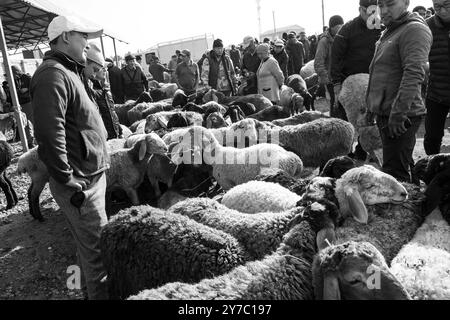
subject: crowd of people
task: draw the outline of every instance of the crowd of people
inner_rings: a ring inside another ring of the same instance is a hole
[[[347,77],[360,73],[369,73],[369,85],[367,91],[367,124],[378,125],[383,145],[383,170],[401,181],[411,181],[410,170],[413,163],[412,153],[416,143],[416,134],[425,117],[425,150],[428,155],[439,153],[444,131],[445,121],[450,109],[450,54],[449,50],[450,14],[450,0],[433,0],[434,8],[417,7],[410,13],[408,0],[359,0],[359,16],[346,23],[340,15],[332,16],[322,35],[309,37],[303,32],[298,35],[294,32],[283,34],[281,39],[264,39],[261,43],[252,36],[245,37],[241,46],[232,45],[228,53],[221,39],[216,39],[211,50],[197,62],[193,62],[190,50],[178,50],[166,67],[155,56],[149,70],[155,81],[162,82],[173,81],[188,95],[193,94],[202,86],[215,89],[227,96],[260,93],[276,104],[280,101],[280,89],[289,76],[300,73],[303,66],[312,60],[319,79],[318,94],[326,89],[331,99],[330,116],[346,119],[345,113],[337,98]],[[51,49],[45,55],[43,63],[31,79],[17,69],[13,69],[21,103],[34,127],[39,156],[48,168],[52,195],[66,216],[77,245],[79,258],[90,299],[104,299],[108,297],[105,285],[106,272],[101,260],[99,242],[101,229],[107,222],[105,207],[105,172],[108,168],[109,158],[106,146],[107,139],[120,138],[122,134],[118,119],[114,112],[114,104],[137,99],[141,93],[149,90],[149,83],[141,66],[132,54],[126,56],[126,66],[120,68],[110,59],[105,60],[99,48],[87,40],[100,36],[102,31],[82,23],[72,17],[58,16],[49,24],[48,31]],[[373,22],[370,9],[379,6],[382,25]],[[368,154],[358,145],[353,153],[354,158],[365,160]],[[429,78],[426,96],[423,96],[422,87],[428,73]],[[5,96],[6,90],[0,97],[4,106],[10,97]]]

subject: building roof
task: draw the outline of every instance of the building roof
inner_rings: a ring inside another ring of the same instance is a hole
[[[47,31],[48,26],[54,17],[61,15],[73,15],[74,13],[50,2],[46,0],[0,0],[0,13],[5,33],[6,43],[9,50],[23,48],[37,47],[39,44],[48,42]],[[125,43],[125,41],[118,38],[112,33],[104,28],[104,35]],[[78,17],[82,20],[87,20],[82,17]]]
[[[290,31],[294,31],[298,33],[301,31],[305,31],[305,28],[298,25],[291,25],[289,26],[282,27],[280,28],[276,28],[276,33],[285,33],[283,32],[289,33]],[[274,34],[274,29],[271,29],[261,34],[261,37],[269,36]]]

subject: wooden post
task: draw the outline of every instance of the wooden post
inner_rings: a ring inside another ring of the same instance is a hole
[[[322,0],[322,15],[323,27],[325,27],[325,13],[324,0]]]
[[[105,53],[104,44],[103,40],[103,36],[104,35],[100,36],[101,47],[104,58],[105,56],[106,58]]]
[[[119,68],[121,68],[120,64],[119,66],[119,61],[117,53],[116,44],[115,38],[112,38],[113,40],[114,51],[115,57],[116,66]]]
[[[13,105],[15,116],[19,131],[19,135],[21,139],[23,150],[24,153],[28,151],[28,143],[25,134],[24,128],[22,124],[21,116],[20,112],[21,108],[20,106],[16,88],[15,86],[14,77],[12,72],[8,54],[7,46],[2,23],[1,16],[0,17],[0,47],[3,57],[5,68],[6,73]]]

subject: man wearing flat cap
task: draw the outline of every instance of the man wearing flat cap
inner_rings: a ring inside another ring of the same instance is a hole
[[[89,48],[88,39],[100,37],[102,33],[101,28],[88,25],[71,16],[58,16],[52,20],[48,28],[51,51],[46,52],[43,63],[36,71],[32,79],[30,89],[35,122],[35,134],[38,145],[39,157],[46,166],[50,175],[49,184],[53,197],[65,216],[77,247],[77,255],[79,259],[79,266],[84,276],[81,281],[85,280],[89,299],[107,299],[106,270],[103,264],[100,249],[100,235],[103,226],[107,224],[107,218],[105,210],[106,171],[109,167],[109,157],[106,144],[107,134],[100,115],[95,104],[88,96],[83,81],[83,71],[87,59],[86,54]],[[43,218],[36,216],[37,220]]]
[[[125,100],[137,100],[140,95],[145,91],[149,90],[148,82],[146,77],[142,69],[137,66],[136,62],[136,58],[133,54],[129,54],[125,57],[126,65],[122,70],[122,86],[124,94]]]
[[[361,73],[369,74],[369,66],[375,51],[375,45],[381,35],[381,31],[379,17],[377,13],[377,0],[359,0],[359,11],[360,15],[354,19],[344,24],[336,36],[332,46],[331,61],[331,70],[330,74],[334,89],[334,93],[336,98],[334,107],[337,115],[342,115],[342,118],[347,119],[345,111],[338,98],[342,87],[342,84],[348,76]],[[359,160],[366,161],[367,155],[358,142],[358,144],[352,156]]]

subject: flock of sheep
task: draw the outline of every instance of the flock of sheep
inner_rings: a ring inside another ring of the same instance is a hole
[[[416,166],[414,174],[427,185],[426,193],[417,185],[403,183],[367,164],[358,167],[348,156],[358,136],[363,147],[376,162],[380,162],[380,137],[376,128],[365,125],[364,97],[369,75],[360,74],[347,78],[339,98],[347,112],[349,123],[315,111],[304,111],[304,101],[310,98],[306,82],[299,76],[294,87],[283,86],[280,105],[275,106],[261,95],[226,97],[214,90],[187,96],[174,85],[151,83],[152,91],[136,100],[115,106],[126,138],[108,141],[112,165],[107,172],[107,200],[118,196],[116,189],[124,191],[133,206],[112,217],[102,233],[101,248],[107,271],[111,297],[119,299],[286,299],[450,299],[450,211],[446,203],[450,196],[449,184],[450,153],[422,159]],[[20,157],[17,171],[30,175],[32,183],[28,193],[30,213],[35,219],[44,220],[39,207],[39,196],[49,179],[45,165],[40,161],[35,148]],[[305,168],[319,168],[319,176],[306,175]],[[154,200],[154,206],[140,205],[150,199]]]

